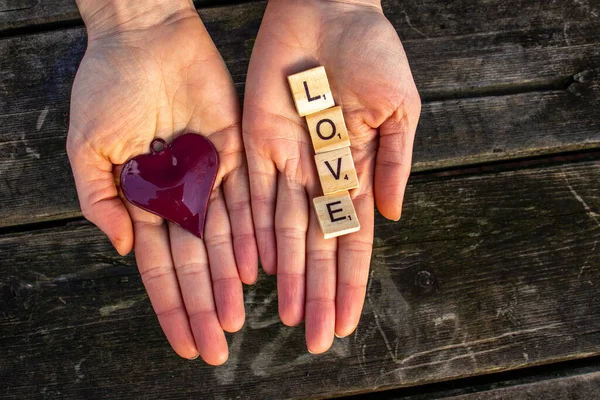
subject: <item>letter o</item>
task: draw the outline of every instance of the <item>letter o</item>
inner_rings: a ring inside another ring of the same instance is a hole
[[[323,140],[328,140],[333,138],[336,134],[336,126],[334,122],[332,120],[328,119],[322,119],[317,123],[316,130],[318,136]],[[331,135],[325,136],[321,133],[321,126],[323,123],[327,123],[331,125],[332,129]]]

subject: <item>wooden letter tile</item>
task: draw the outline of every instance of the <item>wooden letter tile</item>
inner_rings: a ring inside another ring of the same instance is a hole
[[[360,227],[352,201],[348,192],[340,193],[314,198],[313,201],[318,220],[324,235],[325,239],[328,239],[358,231]]]
[[[349,147],[315,155],[315,160],[322,188],[325,195],[341,191],[357,188],[359,185],[357,174],[354,165],[351,151]]]
[[[301,117],[326,109],[335,105],[324,67],[319,67],[288,76],[288,80],[292,93],[296,108]]]
[[[317,154],[350,146],[350,142],[341,107],[337,106],[313,114],[307,115],[306,118],[307,123],[314,149]]]

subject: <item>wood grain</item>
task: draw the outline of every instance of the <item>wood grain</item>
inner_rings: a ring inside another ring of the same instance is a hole
[[[426,99],[442,95],[461,94],[494,90],[512,90],[559,86],[583,71],[598,67],[600,56],[598,45],[600,34],[597,28],[597,16],[600,11],[600,0],[589,0],[584,3],[557,2],[549,3],[542,0],[516,1],[491,0],[481,3],[464,5],[464,0],[438,1],[383,1],[385,13],[403,41],[419,90]],[[244,82],[248,58],[265,8],[264,1],[200,9],[201,17],[228,63],[236,82]],[[41,1],[36,7],[59,10],[72,0]],[[60,46],[62,36],[54,36],[54,43]],[[77,64],[82,53],[70,61]],[[75,28],[82,36],[84,29]]]
[[[586,374],[557,378],[508,387],[491,389],[483,392],[464,394],[446,398],[449,400],[502,400],[507,399],[518,400],[539,399],[543,398],[560,399],[595,400],[600,396],[600,372],[597,371]]]
[[[419,177],[409,185],[403,220],[393,224],[377,216],[375,245],[366,304],[359,328],[352,336],[336,341],[332,349],[324,356],[312,356],[305,351],[303,328],[286,328],[278,321],[275,279],[262,276],[257,285],[246,288],[247,323],[241,332],[229,337],[232,357],[224,367],[215,368],[179,359],[168,347],[154,316],[131,257],[118,258],[103,235],[88,223],[0,237],[0,349],[0,396],[9,400],[43,397],[128,399],[133,398],[299,398],[357,393],[445,380],[600,354],[600,253],[597,249],[600,241],[600,161],[592,161],[451,178]]]
[[[516,1],[489,0],[484,3],[473,3],[462,0],[434,1],[402,0],[383,0],[382,5],[386,14],[397,28],[403,40],[424,39],[432,40],[442,37],[487,33],[509,36],[514,35],[516,40],[524,47],[537,47],[539,41],[546,43],[561,41],[570,46],[581,44],[581,30],[585,24],[594,23],[600,12],[600,0],[553,2],[549,3],[542,0]],[[47,0],[43,1],[23,0],[1,0],[0,5],[0,31],[48,26],[82,23],[74,0]],[[231,3],[236,2],[229,0],[194,0],[198,8]],[[202,15],[210,15],[211,9],[199,10]],[[256,7],[263,7],[267,3],[263,1]],[[218,14],[222,7],[214,7]],[[248,3],[253,0],[238,1]]]
[[[417,387],[405,388],[345,397],[348,400],[421,400],[442,399],[465,400],[499,400],[514,399],[518,400],[547,398],[554,399],[567,399],[596,400],[600,391],[600,362],[597,356],[585,359],[581,359],[500,373],[495,373],[487,375],[433,384]]]
[[[338,341],[324,357],[306,354],[302,328],[284,328],[278,320],[274,279],[262,276],[257,285],[246,288],[247,323],[241,333],[229,337],[232,358],[220,369],[178,359],[169,348],[154,317],[132,257],[119,258],[101,233],[86,222],[56,228],[0,236],[0,397],[10,399],[49,398],[286,398],[321,397],[416,385],[591,356],[600,355],[600,250],[600,161],[592,161],[456,177],[418,176],[409,184],[403,220],[396,225],[377,216],[374,256],[363,319],[355,335]],[[396,0],[383,2],[385,12],[401,36],[425,105],[415,145],[415,171],[421,171],[596,148],[600,145],[600,86],[597,79],[600,66],[600,0],[548,2],[542,0],[485,2]],[[0,36],[20,34],[0,39],[0,227],[81,216],[64,148],[71,83],[85,48],[85,34],[72,0],[0,0]],[[239,91],[243,92],[246,67],[266,2],[200,9],[204,21],[227,62]],[[598,393],[598,370],[536,382],[523,382],[455,396],[461,399],[583,396]],[[209,0],[195,2],[200,8],[217,2]]]

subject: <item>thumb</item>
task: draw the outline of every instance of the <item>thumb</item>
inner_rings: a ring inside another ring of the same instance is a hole
[[[375,182],[374,187],[376,203],[381,214],[386,218],[397,221],[400,217],[404,195],[410,172],[412,160],[412,153],[415,131],[409,127],[407,115],[398,110],[380,126],[380,139],[375,168]]]
[[[107,159],[97,154],[89,148],[78,148],[73,150],[67,145],[67,150],[73,173],[81,209],[84,217],[97,226],[106,234],[119,254],[126,255],[133,249],[133,231],[131,219],[125,207],[118,194],[114,179],[112,163]]]

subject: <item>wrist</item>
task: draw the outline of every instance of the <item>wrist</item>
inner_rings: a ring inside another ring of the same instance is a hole
[[[349,5],[369,7],[373,7],[382,10],[381,0],[313,0],[313,4],[314,3],[325,5],[342,5],[344,4]],[[305,0],[269,0],[269,3],[275,2],[290,3],[290,2],[305,3]]]
[[[76,0],[79,11],[86,26],[89,40],[123,33],[143,31],[162,24],[167,24],[171,21],[191,16],[198,15],[191,0]]]

